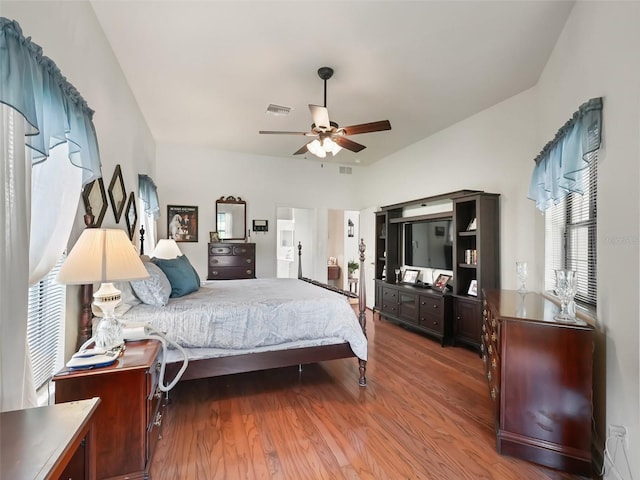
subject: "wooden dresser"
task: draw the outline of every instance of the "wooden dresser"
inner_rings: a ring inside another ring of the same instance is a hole
[[[94,417],[96,436],[96,474],[98,479],[147,479],[151,460],[155,446],[160,434],[163,411],[162,395],[158,387],[161,351],[159,342],[154,340],[145,340],[138,342],[127,342],[124,354],[112,366],[71,372],[65,368],[55,376],[55,402],[60,403],[96,397],[100,397],[101,402]]]
[[[240,243],[220,242],[220,243],[208,243],[208,280],[218,280],[241,279],[255,278],[255,260],[256,256],[255,243]]]
[[[592,361],[594,329],[583,322],[571,323],[559,323],[552,318],[559,311],[559,307],[539,294],[500,290],[485,290],[481,348],[490,395],[494,409],[498,452],[561,470],[591,477]]]

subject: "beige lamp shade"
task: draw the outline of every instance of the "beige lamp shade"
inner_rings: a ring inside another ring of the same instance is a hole
[[[151,254],[151,256],[160,259],[174,259],[182,255],[182,253],[174,239],[160,239]]]
[[[116,229],[89,228],[84,230],[63,264],[57,276],[57,281],[64,284],[86,284],[99,282],[103,283],[107,282],[126,281],[150,277],[124,230]]]

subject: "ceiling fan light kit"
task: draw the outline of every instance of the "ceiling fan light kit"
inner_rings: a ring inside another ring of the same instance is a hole
[[[296,151],[294,155],[302,154],[308,152],[320,158],[325,158],[328,152],[335,156],[344,148],[357,153],[366,147],[347,138],[347,136],[352,135],[382,131],[391,129],[390,121],[386,120],[361,124],[340,128],[336,122],[330,121],[327,108],[327,80],[333,76],[334,70],[329,67],[322,67],[318,69],[318,75],[324,82],[324,106],[309,104],[309,108],[313,119],[313,123],[309,132],[263,131],[259,131],[260,134],[282,134],[310,136],[316,138]]]

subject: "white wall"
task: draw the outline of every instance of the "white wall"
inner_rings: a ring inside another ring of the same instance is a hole
[[[503,288],[516,288],[515,267],[516,258],[528,261],[531,266],[531,277],[536,279],[536,269],[543,269],[542,259],[534,258],[535,237],[532,233],[535,217],[539,216],[532,201],[527,199],[527,190],[534,164],[533,160],[541,147],[534,142],[536,101],[535,90],[528,90],[417,143],[365,169],[365,187],[361,192],[364,207],[378,207],[464,189],[474,189],[501,194],[501,275]],[[541,287],[532,284],[531,288]]]
[[[250,226],[252,219],[268,219],[270,227],[266,234],[252,233],[251,241],[256,243],[256,276],[261,277],[276,277],[276,207],[306,208],[315,210],[315,215],[313,272],[318,280],[326,279],[328,209],[354,209],[356,204],[353,192],[362,181],[362,169],[354,168],[351,175],[339,174],[339,164],[300,159],[279,158],[244,154],[208,149],[198,149],[172,145],[157,145],[157,179],[162,214],[159,227],[159,238],[166,237],[166,205],[195,205],[199,207],[199,243],[180,243],[180,247],[190,260],[202,278],[207,278],[207,252],[208,232],[214,230],[215,200],[222,196],[239,196],[247,201],[247,220]]]
[[[640,284],[639,234],[640,230],[639,166],[640,152],[640,62],[638,54],[640,50],[640,4],[636,2],[577,2],[538,84],[539,97],[537,104],[539,142],[549,139],[581,102],[596,96],[604,96],[604,133],[598,174],[598,322],[606,337],[606,423],[628,426],[631,452],[640,452],[639,298]],[[640,458],[636,455],[630,455],[632,471],[640,473]],[[542,247],[538,246],[536,256],[542,256]]]
[[[75,86],[95,112],[93,119],[96,130],[101,157],[105,188],[107,188],[117,163],[121,165],[126,193],[133,191],[137,194],[137,173],[146,173],[154,177],[155,143],[118,64],[90,5],[86,2],[48,1],[8,1],[2,0],[2,16],[15,20],[20,24],[24,35],[43,48],[43,53],[55,62],[65,77]],[[78,287],[68,287],[68,307],[65,350],[67,359],[74,350],[77,331]],[[127,228],[123,217],[117,224],[110,204],[103,221],[103,226],[111,228]],[[84,226],[82,219],[84,207],[80,206],[72,243]]]

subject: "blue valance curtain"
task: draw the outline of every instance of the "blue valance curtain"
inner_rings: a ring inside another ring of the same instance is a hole
[[[144,212],[149,216],[156,219],[160,216],[160,211],[157,192],[157,187],[152,179],[148,175],[140,174],[138,176],[139,181],[138,186],[138,196],[144,203]]]
[[[535,159],[536,164],[534,168],[529,188],[528,197],[536,202],[536,207],[542,211],[553,205],[558,203],[568,194],[572,192],[582,193],[578,187],[582,172],[588,167],[592,153],[599,149],[601,142],[602,116],[602,97],[591,99],[583,104],[563,126]]]
[[[22,114],[28,124],[26,145],[33,149],[32,162],[36,164],[46,159],[51,149],[62,143],[67,143],[69,160],[83,171],[82,180],[83,186],[101,176],[99,153],[96,136],[92,120],[93,112],[79,93],[65,78],[52,60],[42,54],[41,47],[31,42],[30,38],[25,38],[18,23],[0,16],[0,102],[8,105]]]

